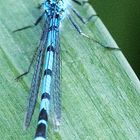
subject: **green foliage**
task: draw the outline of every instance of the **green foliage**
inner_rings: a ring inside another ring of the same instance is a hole
[[[62,65],[62,121],[59,132],[55,133],[52,128],[52,125],[49,126],[48,138],[52,140],[96,140],[131,139],[139,140],[140,135],[140,118],[139,120],[140,112],[139,104],[140,96],[140,85],[138,80],[133,71],[124,57],[121,51],[111,50],[103,47],[92,40],[79,35],[66,18],[63,22],[61,29],[61,43]],[[18,1],[14,0],[6,0],[0,2],[0,48],[0,114],[1,121],[0,122],[0,139],[7,140],[32,140],[34,135],[36,126],[39,109],[39,100],[36,106],[35,112],[30,127],[25,131],[22,126],[23,124],[24,115],[26,108],[27,99],[31,81],[33,70],[33,68],[30,74],[17,82],[13,79],[17,76],[25,71],[30,63],[32,56],[41,36],[41,29],[42,25],[33,29],[30,29],[15,33],[12,33],[13,30],[33,23],[39,15],[40,12],[35,8],[38,2],[23,0]],[[95,17],[91,22],[84,26],[73,14],[73,16],[85,34],[87,34],[91,38],[100,42],[106,46],[117,47],[116,43],[114,41],[102,23],[99,18]],[[90,15],[95,13],[91,7],[87,3],[84,7],[76,6],[83,17],[87,17]]]

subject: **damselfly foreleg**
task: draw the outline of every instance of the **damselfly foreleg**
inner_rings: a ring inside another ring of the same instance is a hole
[[[101,46],[110,50],[120,50],[120,48],[116,48],[109,46],[105,45],[99,41],[82,32],[81,28],[79,26],[73,19],[69,14],[68,17],[68,18],[72,24],[78,32],[79,34],[85,37],[98,44]],[[93,14],[90,16],[85,20],[73,6],[70,6],[70,7],[73,12],[83,24],[87,24],[89,22],[95,17],[97,17],[98,19],[98,15],[97,14]],[[76,4],[77,2],[77,0],[76,0]]]
[[[88,3],[88,0],[81,0],[83,1],[76,0],[72,0],[72,1],[81,6],[82,6],[86,3]]]
[[[36,49],[34,54],[32,58],[29,66],[26,72],[25,72],[21,74],[17,77],[16,78],[15,80],[18,80],[23,76],[27,75],[30,71],[32,65],[36,57],[38,51],[42,51],[38,49],[40,49],[38,46],[37,49]],[[12,32],[17,32],[23,30],[34,27],[35,26],[37,26],[42,19],[45,13],[44,11],[41,15],[42,16],[39,16],[35,23],[32,25],[26,26],[22,28],[15,30]]]
[[[82,17],[76,9],[72,6],[70,7],[73,12],[80,20],[83,24],[87,24],[92,18],[97,17],[99,16],[97,14],[93,15],[93,14],[87,18],[86,19]]]
[[[18,80],[22,77],[28,74],[29,73],[33,63],[34,63],[35,58],[36,58],[39,47],[37,47],[32,58],[27,70],[28,71],[26,71],[15,78],[15,80]]]
[[[78,25],[72,18],[69,14],[68,16],[67,16],[69,20],[74,27],[80,35],[85,36],[87,38],[89,38],[89,36],[82,32],[82,31]]]

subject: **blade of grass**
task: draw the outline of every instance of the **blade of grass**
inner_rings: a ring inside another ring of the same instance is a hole
[[[140,112],[140,86],[139,81],[121,51],[113,51],[103,48],[98,44],[79,35],[68,22],[65,18],[61,30],[62,70],[62,122],[59,133],[54,133],[50,124],[48,136],[50,140],[89,140],[98,139],[102,140],[125,139],[139,139],[140,135],[140,118],[139,120]],[[0,104],[1,102],[0,111],[0,139],[7,140],[15,139],[16,140],[32,140],[34,135],[39,108],[39,101],[36,107],[35,113],[32,120],[30,128],[26,131],[24,131],[22,126],[29,88],[30,88],[32,73],[17,82],[13,79],[26,70],[35,49],[40,38],[41,28],[39,27],[12,34],[12,30],[31,24],[38,17],[39,13],[34,7],[37,3],[33,1],[21,0],[20,1],[10,0],[0,1],[0,18],[1,16],[0,25],[0,61],[1,59],[0,68],[0,85],[1,93]],[[102,44],[113,47],[117,47],[115,42],[99,18],[96,18],[86,25],[82,25],[79,20],[74,17],[84,32],[85,33],[94,39],[100,41]],[[82,8],[77,6],[82,16],[87,17],[96,12],[87,4]]]

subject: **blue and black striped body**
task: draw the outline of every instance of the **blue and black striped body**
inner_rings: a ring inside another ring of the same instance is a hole
[[[25,28],[18,29],[14,31],[14,32],[29,28],[37,25],[41,20],[44,16],[44,26],[37,53],[36,54],[36,62],[33,76],[31,86],[29,99],[27,107],[27,112],[26,112],[24,124],[25,128],[27,128],[30,124],[35,107],[38,95],[40,84],[42,80],[42,92],[41,99],[40,110],[37,127],[34,140],[46,140],[46,134],[47,130],[50,107],[50,101],[51,101],[53,109],[53,118],[52,116],[56,128],[60,125],[61,113],[61,107],[60,74],[60,49],[59,28],[60,24],[62,20],[65,16],[66,11],[67,13],[66,15],[70,22],[79,34],[91,40],[96,43],[100,44],[102,46],[107,48],[111,48],[111,47],[106,46],[102,45],[102,43],[91,38],[87,35],[83,33],[81,29],[75,21],[71,16],[70,14],[71,14],[67,9],[71,10],[72,13],[76,15],[83,24],[85,24],[93,18],[91,17],[98,16],[96,15],[91,15],[87,20],[83,19],[76,9],[69,3],[69,0],[45,0],[42,4],[44,12],[41,15],[34,24],[34,25],[23,27]],[[80,2],[79,0],[71,0],[79,5],[83,5],[89,1],[84,1]],[[28,69],[28,71],[19,76],[17,79],[22,76],[28,73],[30,69],[32,63],[34,59],[34,56],[33,59]],[[119,49],[117,48],[112,48],[113,49]],[[43,77],[42,74],[42,70],[43,72]],[[44,67],[43,71],[42,67]]]
[[[41,78],[42,80],[42,94],[41,99],[40,110],[37,127],[34,140],[46,140],[46,135],[48,123],[50,107],[50,101],[51,103],[51,109],[53,113],[53,122],[55,126],[55,128],[58,128],[60,124],[61,114],[61,106],[60,75],[60,46],[59,31],[59,27],[62,20],[65,16],[66,11],[68,15],[66,15],[70,22],[80,35],[85,36],[83,37],[89,38],[87,35],[82,32],[80,28],[75,22],[67,11],[68,7],[81,21],[81,22],[86,23],[76,10],[68,3],[68,0],[45,0],[43,4],[42,4],[44,11],[34,24],[35,25],[37,25],[42,18],[43,16],[45,20],[43,31],[38,49],[35,68],[31,85],[29,100],[27,110],[25,117],[25,121],[24,124],[26,129],[29,125],[33,114],[37,99]],[[79,1],[75,0],[72,0],[78,4],[79,4]],[[43,73],[43,77],[42,74],[42,66],[44,66]],[[30,26],[25,27],[29,29]],[[92,15],[89,19],[91,19]]]
[[[47,39],[45,46],[46,50],[45,52],[44,67],[44,73],[42,83],[43,81],[42,90],[41,103],[40,108],[40,112],[38,120],[38,124],[35,136],[35,140],[46,140],[46,131],[48,123],[48,119],[49,113],[51,93],[52,88],[56,88],[52,85],[53,78],[54,68],[56,68],[54,62],[59,61],[61,61],[56,59],[59,57],[56,57],[59,50],[59,29],[60,21],[62,20],[63,14],[65,10],[63,4],[64,4],[62,0],[48,0],[42,5],[44,6],[45,14],[45,18],[47,26],[48,26]],[[58,65],[60,64],[59,62]]]

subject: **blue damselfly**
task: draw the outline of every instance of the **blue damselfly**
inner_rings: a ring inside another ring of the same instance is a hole
[[[42,3],[40,7],[42,7],[44,11],[34,24],[35,25],[37,25],[44,17],[44,23],[43,32],[41,37],[39,46],[36,53],[37,58],[36,59],[36,63],[32,81],[31,85],[29,101],[25,118],[25,129],[29,126],[34,110],[40,85],[41,80],[42,78],[42,94],[41,98],[40,111],[38,120],[38,124],[35,136],[35,140],[45,140],[46,138],[46,131],[48,123],[49,112],[50,108],[50,99],[52,99],[53,106],[54,110],[54,123],[57,129],[58,126],[59,128],[61,117],[61,102],[60,75],[61,71],[60,66],[61,65],[60,58],[60,44],[59,33],[60,29],[59,29],[61,22],[65,16],[66,17],[67,17],[75,29],[83,36],[89,39],[90,39],[90,37],[82,32],[80,28],[71,16],[68,11],[68,9],[72,11],[81,21],[83,24],[87,23],[92,17],[97,15],[92,15],[86,20],[83,19],[77,11],[69,2],[70,1],[58,0],[46,0]],[[80,5],[84,4],[88,1],[83,1],[82,3],[77,0],[72,0],[76,3]],[[19,29],[18,29],[14,31],[19,31],[33,26],[26,26],[26,27]],[[31,65],[30,64],[28,71],[25,73],[19,76],[18,78],[28,73],[30,69]],[[99,41],[93,40],[95,42],[103,46]],[[42,77],[42,73],[43,71],[43,75]]]

